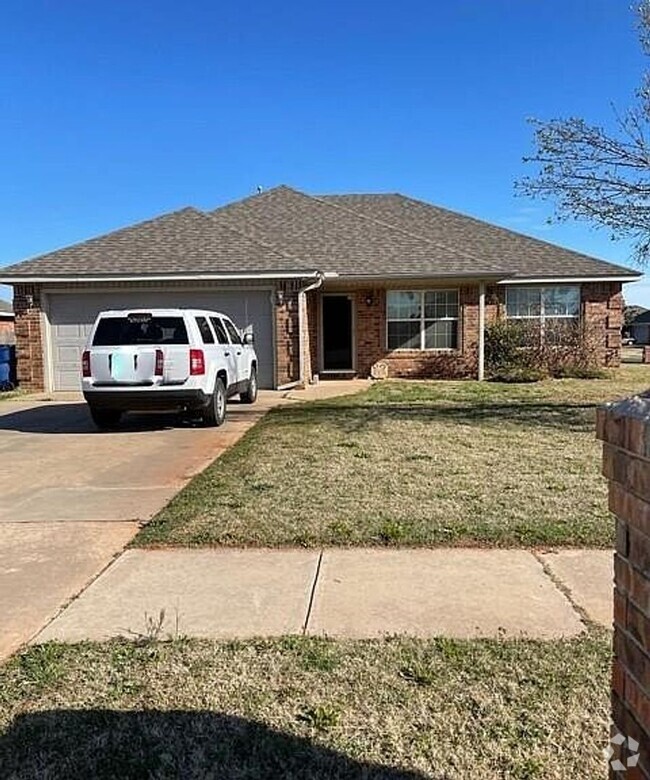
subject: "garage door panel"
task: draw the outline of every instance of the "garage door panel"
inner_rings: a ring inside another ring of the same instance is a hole
[[[49,297],[49,312],[54,385],[55,390],[80,390],[80,369],[81,353],[98,312],[108,309],[141,309],[161,307],[205,308],[226,313],[241,329],[252,325],[254,331],[259,364],[258,370],[261,387],[272,387],[274,378],[273,363],[273,340],[271,294],[269,290],[239,290],[153,292],[142,292],[120,291],[100,293],[51,293]]]

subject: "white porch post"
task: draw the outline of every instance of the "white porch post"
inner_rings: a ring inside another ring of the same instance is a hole
[[[479,331],[478,336],[478,380],[483,382],[485,371],[485,283],[480,281],[479,288],[479,308],[478,327]]]

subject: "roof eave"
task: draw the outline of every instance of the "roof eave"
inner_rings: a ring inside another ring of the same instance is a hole
[[[45,273],[0,275],[0,283],[9,285],[22,284],[49,283],[87,283],[110,282],[149,281],[225,281],[232,280],[236,281],[316,278],[320,273],[316,270],[297,271],[260,272],[238,273],[203,273],[153,274],[49,274]]]

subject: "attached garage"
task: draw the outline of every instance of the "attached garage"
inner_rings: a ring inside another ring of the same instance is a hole
[[[49,368],[48,373],[53,390],[79,390],[81,353],[97,313],[107,309],[142,309],[161,307],[205,308],[225,313],[241,328],[252,325],[259,363],[258,370],[260,387],[274,388],[274,338],[272,308],[272,289],[246,288],[186,290],[179,289],[165,291],[116,289],[102,292],[79,291],[59,292],[45,289],[44,312],[48,324],[45,352]]]

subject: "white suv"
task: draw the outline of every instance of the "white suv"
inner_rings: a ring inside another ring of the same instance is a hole
[[[185,411],[199,414],[207,425],[220,426],[225,419],[227,398],[239,394],[243,403],[254,403],[257,397],[257,358],[253,345],[253,333],[241,333],[227,316],[214,311],[178,309],[152,309],[144,311],[114,310],[101,312],[94,323],[82,359],[82,389],[95,424],[102,429],[116,428],[125,411]]]

